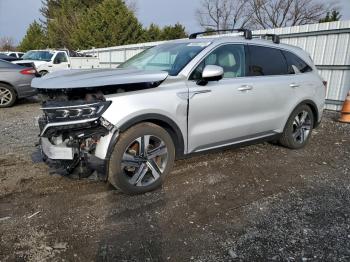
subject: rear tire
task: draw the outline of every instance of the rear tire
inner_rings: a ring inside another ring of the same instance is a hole
[[[151,123],[146,122],[135,125],[120,135],[120,137],[112,153],[109,165],[108,181],[115,187],[127,194],[140,194],[157,189],[161,186],[165,178],[172,169],[175,158],[175,148],[171,137],[168,132],[159,126]]]
[[[280,139],[279,138],[279,143],[284,146],[291,149],[299,149],[304,147],[308,142],[311,136],[314,124],[314,117],[313,113],[311,109],[308,105],[300,105],[293,111],[288,120],[283,133]]]
[[[17,98],[17,96],[15,90],[11,86],[4,84],[1,83],[0,86],[0,108],[3,108],[10,107],[16,102]]]

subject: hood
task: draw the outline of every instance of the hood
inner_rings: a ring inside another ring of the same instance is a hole
[[[32,82],[32,87],[42,89],[66,89],[83,88],[98,87],[120,85],[141,83],[158,82],[164,81],[167,77],[169,73],[162,71],[147,71],[136,69],[91,69],[83,70],[79,69],[77,70],[74,69],[70,70],[64,70],[50,73],[41,78],[35,78]]]

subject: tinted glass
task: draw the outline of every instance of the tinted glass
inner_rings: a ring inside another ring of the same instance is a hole
[[[210,42],[194,42],[192,43],[173,43],[160,45],[149,49],[133,57],[124,63],[119,66],[119,68],[133,68],[147,70],[158,70],[167,71],[170,75],[175,76],[200,52],[210,44]]]
[[[245,53],[243,45],[235,45],[225,45],[217,48],[205,58],[193,72],[190,78],[192,80],[198,80],[202,78],[202,73],[206,65],[216,65],[222,67],[224,70],[224,78],[232,78],[245,76]]]
[[[287,51],[283,51],[284,56],[285,55],[288,65],[288,71],[290,74],[294,74],[295,72],[294,68],[293,70],[293,65],[302,73],[308,72],[312,71],[312,68],[300,58],[292,53]]]
[[[16,54],[14,53],[10,53],[9,56],[17,58]]]
[[[67,58],[65,54],[66,53],[61,52],[57,54],[55,60],[55,62],[60,63],[64,62],[68,62]]]
[[[258,46],[249,46],[250,60],[249,71],[251,76],[258,76],[277,75],[281,75],[288,74],[288,68],[286,60],[281,51],[277,49],[273,48]]]

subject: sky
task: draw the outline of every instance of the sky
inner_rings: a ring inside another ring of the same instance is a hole
[[[179,22],[186,27],[187,32],[191,32],[198,31],[200,28],[194,14],[197,7],[199,6],[200,0],[137,0],[138,6],[137,16],[143,25],[147,26],[152,22],[161,26],[168,25],[172,25]],[[0,37],[6,36],[11,37],[18,43],[26,33],[27,28],[32,21],[41,17],[39,10],[41,6],[41,0],[0,0]],[[350,0],[338,0],[341,11],[343,15],[342,19],[346,20],[350,20]],[[319,0],[322,1],[327,2],[330,0]]]

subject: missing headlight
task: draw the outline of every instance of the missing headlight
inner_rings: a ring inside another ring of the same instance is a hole
[[[115,126],[107,120],[102,117],[100,119],[100,124],[107,129],[107,130],[112,131]]]
[[[111,103],[110,101],[102,102],[101,102],[81,104],[77,105],[73,105],[68,102],[62,102],[62,106],[51,106],[47,105],[47,107],[42,108],[49,122],[57,122],[76,121],[86,119],[92,119],[100,117],[103,113],[107,110]]]

